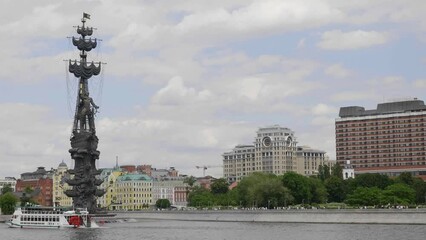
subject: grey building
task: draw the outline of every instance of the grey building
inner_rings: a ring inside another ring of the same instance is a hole
[[[290,171],[297,172],[304,175],[312,175],[316,174],[317,169],[320,164],[329,164],[328,158],[324,151],[312,149],[306,146],[298,147],[296,137],[294,133],[291,129],[282,127],[278,125],[268,127],[260,128],[256,133],[253,145],[238,145],[232,151],[223,153],[223,176],[230,182],[240,181],[245,176],[249,175],[254,172],[259,172],[270,173],[280,175]]]
[[[225,179],[230,182],[240,181],[242,177],[243,177],[251,173],[256,171],[255,150],[254,145],[238,145],[231,151],[223,154],[223,174]]]
[[[154,205],[158,199],[168,199],[172,205],[177,206],[186,206],[187,204],[186,197],[186,193],[188,185],[184,181],[184,177],[163,177],[161,178],[153,179],[152,191],[153,201]]]
[[[327,156],[325,151],[314,149],[308,146],[298,146],[297,149],[297,173],[307,176],[311,176],[316,175],[318,174],[318,170],[320,165],[326,165],[330,167],[331,168],[335,163],[335,161],[330,161],[328,156]]]

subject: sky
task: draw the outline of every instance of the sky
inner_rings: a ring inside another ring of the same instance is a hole
[[[122,0],[66,0],[0,0],[0,120],[0,178],[11,176],[19,178],[21,173],[34,171],[40,166],[55,168],[63,161],[71,168],[74,164],[68,152],[75,105],[77,79],[67,73],[65,59],[79,59],[78,51],[72,44],[69,37],[78,35],[73,27],[79,25],[84,11],[92,16],[87,25],[97,28],[92,36],[102,40],[88,55],[89,60],[105,62],[102,73],[90,79],[90,94],[100,109],[96,116],[96,124],[100,153],[99,168],[114,167],[117,156],[120,165],[134,165],[149,164],[157,168],[175,167],[182,174],[202,176],[203,171],[195,166],[211,166],[205,173],[217,177],[222,177],[222,154],[233,149],[237,144],[252,144],[259,128],[277,124],[293,130],[299,144],[326,151],[330,159],[335,159],[335,123],[340,107],[357,106],[373,109],[382,102],[414,98],[425,100],[426,80],[426,0],[360,0],[352,1],[330,0]]]

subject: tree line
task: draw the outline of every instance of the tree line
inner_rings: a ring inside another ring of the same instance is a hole
[[[10,185],[6,185],[2,188],[0,198],[0,203],[1,213],[4,214],[8,215],[13,214],[14,211],[17,204],[19,202],[21,207],[25,206],[28,204],[37,204],[37,203],[32,197],[33,190],[31,187],[27,186],[22,194],[20,198],[19,198],[14,195],[12,187]]]
[[[398,205],[411,206],[425,204],[426,196],[426,183],[420,178],[414,177],[409,173],[403,173],[394,179],[384,175],[373,173],[360,174],[355,177],[343,181],[342,168],[336,164],[331,170],[328,166],[324,165],[319,168],[318,176],[307,177],[293,172],[289,172],[279,176],[271,174],[257,172],[243,178],[235,189],[229,190],[225,179],[218,179],[211,184],[210,190],[200,187],[191,187],[188,197],[188,206],[207,208],[205,207],[222,206],[252,208],[266,208],[271,209],[280,207],[299,206],[318,206],[324,204],[338,203],[356,207],[362,206],[393,207]]]

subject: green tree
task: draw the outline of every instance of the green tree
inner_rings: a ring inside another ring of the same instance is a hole
[[[171,203],[170,203],[169,199],[159,199],[155,202],[157,203],[155,204],[157,208],[162,209],[167,209],[171,207]]]
[[[193,175],[185,177],[184,182],[184,183],[188,185],[186,187],[187,201],[189,201],[188,198],[189,198],[189,194],[193,188],[196,181],[196,179]]]
[[[223,194],[227,193],[229,189],[229,185],[225,179],[223,178],[222,178],[215,180],[211,185],[211,192],[214,194]]]
[[[294,172],[286,172],[282,177],[282,181],[283,185],[289,189],[291,193],[291,194],[294,198],[296,204],[305,203],[310,203],[312,196],[311,190],[308,178],[302,175],[298,174]]]
[[[256,185],[253,190],[255,202],[256,202],[258,207],[274,208],[282,205],[285,199],[289,199],[290,193],[281,183],[280,179],[276,178],[272,178],[268,181],[264,181]]]
[[[327,190],[328,196],[328,201],[331,202],[341,202],[345,199],[346,193],[345,185],[343,180],[342,179],[335,176],[331,177],[325,181],[325,186]]]
[[[229,190],[226,194],[226,200],[227,206],[239,206],[239,199],[238,190],[239,189],[235,188],[231,190]],[[224,206],[226,204],[220,204]]]
[[[415,202],[419,204],[425,203],[426,199],[426,182],[423,181],[423,179],[416,177],[413,179],[413,183],[412,188],[415,190],[416,194],[416,198]]]
[[[2,195],[9,192],[13,192],[13,190],[10,184],[6,184],[8,185],[5,185],[2,189],[1,193]]]
[[[357,188],[358,187],[366,187],[368,188],[373,187],[377,187],[381,189],[385,189],[385,188],[390,185],[394,183],[393,182],[387,175],[383,175],[376,173],[364,173],[366,174],[361,174],[357,175],[354,182]]]
[[[370,206],[379,205],[381,202],[382,194],[382,190],[377,187],[368,188],[366,187],[358,187],[352,194],[348,195],[347,200],[346,198],[345,202],[350,205],[363,206]]]
[[[191,175],[192,176],[185,177],[184,182],[184,183],[188,184],[188,185],[191,189],[194,185],[196,181],[196,178],[195,177]]]
[[[202,187],[198,186],[194,187],[193,187],[192,191],[189,193],[188,198],[188,204],[189,206],[198,207],[202,207],[213,206],[214,203],[215,205],[215,199],[212,193],[208,190]]]
[[[289,190],[282,185],[280,178],[273,174],[260,173],[258,172],[250,175],[242,179],[237,188],[239,198],[240,205],[247,207],[267,207],[271,208],[281,206],[285,206],[293,201],[293,197],[291,195]]]
[[[313,178],[308,178],[310,186],[312,199],[311,200],[312,203],[325,203],[327,199],[327,190],[321,180],[315,177],[311,177]]]
[[[236,206],[237,204],[236,199],[233,199],[233,195],[232,197],[229,190],[227,193],[223,194],[213,194],[213,201],[215,205],[220,206]]]
[[[402,183],[408,185],[408,186],[412,186],[414,182],[414,178],[411,173],[407,172],[405,172],[401,173],[396,179],[396,182]]]
[[[337,177],[341,179],[343,179],[343,170],[341,166],[339,166],[341,165],[337,163],[332,167],[331,172],[331,176],[333,176]]]
[[[18,200],[13,194],[12,192],[8,192],[0,196],[0,206],[2,213],[8,215],[13,214],[16,204]]]
[[[425,203],[426,191],[426,183],[420,178],[412,176],[412,174],[408,172],[404,172],[399,175],[395,180],[395,182],[405,184],[411,187],[415,192],[415,203],[422,204],[420,203]]]
[[[318,169],[318,178],[323,181],[324,181],[329,178],[330,178],[330,169],[328,165],[320,165]]]
[[[382,192],[382,204],[389,204],[393,205],[398,204],[406,205],[414,203],[416,198],[416,192],[409,186],[405,184],[401,183],[397,183],[389,186]]]

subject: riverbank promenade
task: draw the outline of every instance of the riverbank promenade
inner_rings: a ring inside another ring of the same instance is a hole
[[[258,210],[254,211],[250,210],[220,210],[216,211],[212,210],[200,211],[157,211],[135,212],[118,212],[115,218],[130,219],[170,220],[187,221],[206,221],[229,222],[254,222],[311,223],[350,224],[409,224],[426,225],[426,209],[338,209],[334,210],[312,209],[307,210]]]

